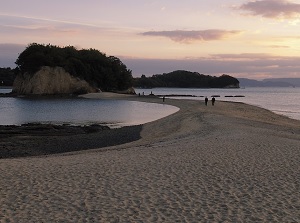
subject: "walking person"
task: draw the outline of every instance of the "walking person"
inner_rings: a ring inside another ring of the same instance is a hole
[[[208,98],[206,96],[205,98],[205,103],[206,107],[208,103]]]
[[[214,106],[215,102],[215,98],[213,96],[212,101],[212,106]]]

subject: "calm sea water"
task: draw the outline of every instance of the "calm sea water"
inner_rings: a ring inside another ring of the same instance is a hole
[[[216,100],[242,102],[249,104],[258,106],[272,111],[279,114],[287,116],[291,118],[300,120],[300,88],[261,88],[254,88],[236,89],[197,89],[175,88],[165,88],[143,89],[136,89],[136,93],[144,94],[149,95],[151,92],[156,95],[169,95],[173,94],[182,95],[194,95],[198,97],[175,97],[181,99],[185,99],[204,100],[205,95],[210,98],[213,95],[218,95],[221,97],[216,97]],[[246,96],[244,97],[227,97],[229,96]]]
[[[179,109],[173,106],[161,104],[147,103],[130,101],[110,100],[82,99],[36,99],[14,98],[0,98],[0,125],[20,125],[25,123],[36,122],[58,124],[68,124],[83,125],[94,124],[94,123],[107,125],[111,127],[117,127],[142,124],[153,121],[171,114],[179,110]]]
[[[178,108],[168,105],[147,103],[130,101],[108,100],[84,99],[37,99],[13,98],[0,98],[0,125],[18,125],[31,122],[36,122],[60,124],[64,123],[82,125],[95,123],[107,125],[113,127],[142,124],[148,122],[161,118],[178,111]],[[205,96],[211,98],[212,95],[219,95],[216,100],[243,102],[249,104],[256,105],[291,118],[300,120],[300,88],[257,88],[235,89],[192,89],[170,88],[155,88],[153,89],[135,89],[137,93],[149,95],[151,92],[156,95],[169,95],[173,94],[182,95],[194,95],[198,97],[175,97],[183,100],[188,99],[199,100],[203,101]],[[12,90],[0,88],[0,93],[7,93]],[[243,97],[225,97],[227,96],[245,96]]]

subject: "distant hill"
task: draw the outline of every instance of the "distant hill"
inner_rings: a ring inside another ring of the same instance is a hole
[[[264,79],[263,81],[274,82],[283,82],[291,84],[291,85],[296,87],[300,87],[300,78],[272,78],[268,79]]]
[[[300,87],[300,78],[285,78],[271,79],[267,79],[260,81],[255,80],[251,79],[243,78],[238,78],[238,79],[240,83],[240,87]],[[288,79],[292,79],[290,80],[288,82]],[[294,81],[294,82],[292,81],[293,79]]]
[[[144,75],[141,76],[141,78],[134,78],[134,87],[148,88],[161,87],[189,88],[239,88],[239,81],[235,78],[225,74],[219,77],[211,76],[183,70],[179,70],[168,73],[160,74],[153,75],[152,77],[147,77]]]

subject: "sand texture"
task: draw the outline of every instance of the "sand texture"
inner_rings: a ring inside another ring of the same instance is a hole
[[[121,145],[47,156],[20,158],[0,159],[0,222],[300,222],[300,122],[277,115],[263,109],[239,103],[216,102],[215,106],[205,106],[203,101],[174,100],[166,99],[165,103],[178,106],[180,111],[162,119],[142,125],[141,139]],[[136,100],[162,103],[162,99],[132,96],[129,100]],[[87,97],[101,97],[98,95],[92,94]]]

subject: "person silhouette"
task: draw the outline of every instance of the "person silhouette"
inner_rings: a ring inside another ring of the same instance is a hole
[[[212,104],[214,107],[215,102],[215,98],[213,96],[212,100]]]
[[[207,96],[206,98],[205,96],[205,104],[207,107],[208,100]]]

